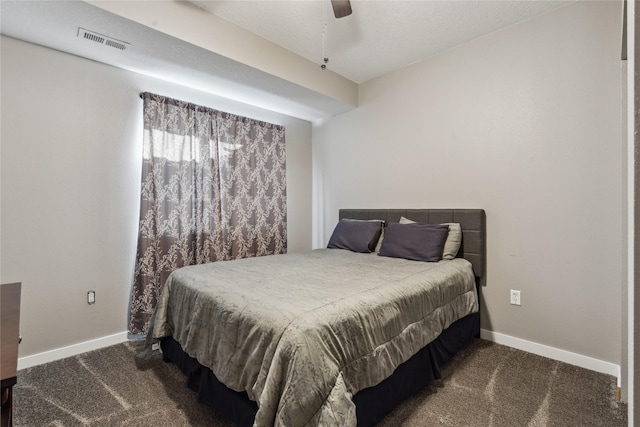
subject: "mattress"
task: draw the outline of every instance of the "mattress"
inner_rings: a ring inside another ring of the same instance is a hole
[[[417,262],[334,249],[319,249],[299,254],[279,255],[186,267],[173,273],[167,281],[153,321],[152,332],[154,338],[173,336],[187,354],[212,371],[216,378],[232,390],[245,393],[259,405],[254,425],[356,425],[356,413],[352,397],[359,391],[378,384],[391,375],[396,368],[432,341],[453,322],[479,310],[473,271],[470,263],[462,258],[434,263]]]

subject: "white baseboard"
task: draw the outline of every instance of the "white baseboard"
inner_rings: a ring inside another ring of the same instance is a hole
[[[480,334],[481,338],[493,342],[559,361],[594,371],[606,374],[611,375],[617,378],[618,387],[621,387],[621,371],[619,365],[560,349],[533,342],[507,335],[483,329],[481,329]]]
[[[127,331],[103,337],[56,349],[28,356],[18,358],[18,370],[24,369],[61,359],[77,355],[86,352],[121,343],[127,341],[128,337]]]

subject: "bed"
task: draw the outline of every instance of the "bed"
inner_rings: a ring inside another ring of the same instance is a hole
[[[485,279],[486,260],[485,241],[485,212],[479,209],[341,209],[339,220],[383,221],[390,226],[405,217],[421,224],[461,224],[462,241],[455,259],[436,262],[422,262],[343,249],[320,249],[299,254],[279,255],[186,267],[173,273],[167,281],[151,325],[151,337],[160,341],[165,360],[175,363],[187,376],[187,386],[197,392],[197,398],[240,426],[354,425],[363,426],[374,425],[407,397],[434,382],[440,375],[440,367],[479,334],[479,289]]]

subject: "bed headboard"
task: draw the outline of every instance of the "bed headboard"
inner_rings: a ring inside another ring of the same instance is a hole
[[[356,219],[380,219],[386,222],[398,222],[402,216],[417,222],[436,224],[453,222],[461,224],[463,236],[462,243],[457,256],[467,259],[472,265],[479,284],[483,286],[486,273],[486,218],[485,211],[481,209],[339,209],[339,219],[349,218]]]

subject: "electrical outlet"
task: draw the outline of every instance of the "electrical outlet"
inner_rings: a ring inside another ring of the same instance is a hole
[[[516,305],[520,306],[521,304],[521,298],[520,291],[518,290],[510,290],[510,302],[512,305]]]
[[[95,291],[93,290],[91,290],[87,292],[87,303],[91,305],[91,304],[95,304]]]

